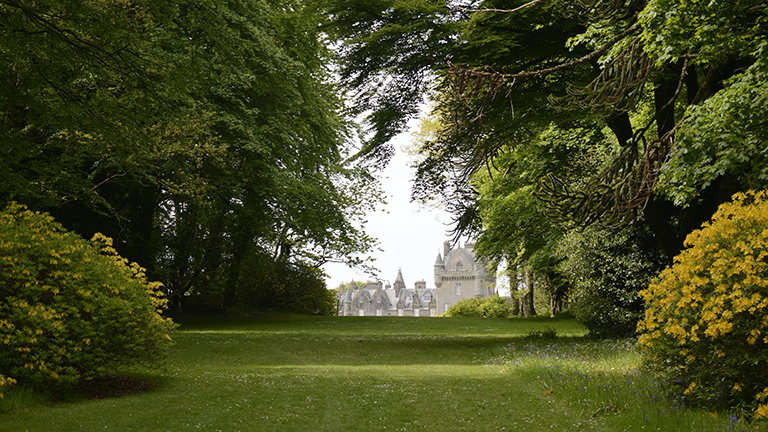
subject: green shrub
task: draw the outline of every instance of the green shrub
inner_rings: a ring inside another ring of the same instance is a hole
[[[174,323],[160,315],[166,304],[159,289],[161,284],[146,281],[142,268],[120,257],[111,246],[111,240],[98,233],[90,243],[65,230],[48,215],[28,211],[22,206],[12,204],[0,214],[0,339],[0,371],[22,385],[50,388],[64,387],[124,365],[155,364],[166,355]]]
[[[450,307],[444,316],[449,317],[475,317],[498,318],[507,318],[513,316],[513,305],[507,300],[497,295],[484,298],[474,297],[460,301]]]
[[[480,306],[483,300],[477,296],[469,299],[462,300],[451,306],[449,308],[444,314],[445,317],[481,317]]]
[[[488,318],[507,318],[513,316],[514,308],[510,301],[497,295],[494,296],[486,297],[480,305],[479,308],[482,316]]]
[[[639,222],[621,229],[588,228],[583,231],[572,231],[561,245],[560,252],[565,259],[559,264],[559,270],[568,280],[572,287],[569,297],[571,310],[576,318],[590,330],[590,335],[598,337],[620,337],[634,335],[637,323],[643,317],[644,303],[639,294],[664,267],[665,259],[658,250],[655,240],[645,225]]]
[[[643,354],[643,367],[663,377],[673,394],[695,404],[714,408],[739,407],[753,411],[756,418],[768,418],[768,191],[735,194],[733,202],[723,204],[710,221],[688,236],[685,250],[675,258],[674,266],[664,271],[642,294],[648,304],[644,319],[637,328],[642,334],[639,341]]]

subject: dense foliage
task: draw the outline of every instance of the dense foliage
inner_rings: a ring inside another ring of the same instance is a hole
[[[354,131],[344,114],[344,103],[333,83],[329,54],[318,25],[325,19],[308,3],[277,0],[193,1],[133,1],[129,2],[66,0],[26,2],[0,1],[0,51],[6,65],[0,72],[0,203],[18,201],[36,210],[48,211],[66,227],[89,239],[97,231],[113,238],[121,254],[147,268],[150,275],[162,281],[171,301],[188,294],[225,291],[227,302],[238,296],[237,274],[244,273],[247,260],[292,261],[298,269],[305,265],[317,268],[329,260],[365,267],[364,256],[374,243],[362,230],[365,212],[378,201],[374,178],[366,167],[348,162]]]
[[[297,264],[285,261],[274,262],[265,258],[262,262],[250,262],[246,271],[239,275],[237,298],[234,302],[242,308],[249,308],[268,309],[287,312],[316,315],[335,315],[337,311],[337,299],[333,290],[327,289],[323,273],[318,269],[301,263]]]
[[[689,235],[686,241],[687,248],[675,260],[674,266],[662,272],[658,280],[641,293],[649,305],[644,319],[637,328],[643,333],[640,339],[645,367],[664,378],[673,393],[697,404],[714,407],[741,406],[755,412],[756,418],[768,418],[768,287],[768,191],[735,194],[733,202],[721,205],[711,221]]]
[[[572,312],[590,331],[591,335],[604,337],[627,336],[634,334],[638,321],[642,318],[645,306],[639,294],[664,267],[667,258],[659,255],[654,239],[644,224],[636,224],[622,229],[607,229],[589,228],[583,231],[572,231],[562,241],[558,252],[564,259],[557,265],[571,287],[569,298]]]
[[[166,356],[170,341],[169,332],[175,327],[171,321],[161,315],[166,303],[160,291],[161,284],[147,281],[142,268],[118,256],[109,238],[97,234],[90,243],[65,230],[48,215],[29,211],[21,206],[13,204],[0,214],[0,300],[0,371],[25,385],[43,387],[67,386],[123,365],[156,364]]]
[[[473,317],[496,318],[508,318],[514,316],[514,306],[506,299],[497,295],[483,298],[475,297],[459,301],[455,304],[449,307],[444,316],[449,317]]]
[[[349,54],[342,66],[349,85],[363,97],[372,113],[371,125],[382,135],[403,126],[402,119],[413,113],[402,106],[417,106],[426,96],[431,100],[430,113],[420,137],[413,194],[415,200],[435,201],[453,214],[455,236],[475,236],[478,253],[517,272],[527,299],[539,280],[553,281],[551,292],[574,301],[579,317],[598,334],[630,333],[644,306],[637,292],[683,248],[683,240],[735,192],[768,187],[766,112],[768,6],[763,0],[690,2],[667,0],[588,0],[573,2],[558,0],[483,0],[471,3],[379,0],[362,4],[354,0],[329,2],[342,52]],[[386,72],[394,78],[381,81]]]

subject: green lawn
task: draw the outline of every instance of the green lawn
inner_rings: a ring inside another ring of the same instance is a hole
[[[281,317],[245,323],[200,323],[183,325],[175,335],[176,343],[165,370],[140,373],[143,378],[156,382],[155,390],[130,396],[25,407],[0,416],[0,431],[380,431],[439,431],[568,430],[572,431],[661,430],[719,431],[724,430],[766,430],[718,415],[677,407],[664,400],[652,384],[634,371],[638,358],[629,341],[594,342],[583,339],[584,329],[570,319],[521,319]],[[546,333],[547,328],[555,330],[559,338],[525,337],[533,332]],[[10,404],[15,396],[12,390],[3,403]]]

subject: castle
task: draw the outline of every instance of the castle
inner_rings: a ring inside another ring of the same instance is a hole
[[[435,288],[427,288],[424,280],[416,282],[411,290],[406,285],[400,270],[393,285],[376,282],[368,282],[364,288],[357,289],[353,286],[346,290],[339,289],[339,316],[412,316],[417,317],[442,315],[453,305],[462,300],[474,297],[487,297],[495,294],[495,277],[488,274],[485,263],[476,261],[473,242],[452,249],[450,243],[445,241],[442,253],[438,252],[434,267]]]

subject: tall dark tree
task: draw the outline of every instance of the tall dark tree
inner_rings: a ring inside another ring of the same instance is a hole
[[[366,208],[378,200],[374,182],[366,168],[348,162],[352,130],[345,117],[342,98],[334,86],[326,44],[318,28],[323,18],[309,3],[274,1],[193,2],[141,1],[123,2],[69,0],[32,2],[0,0],[0,50],[9,65],[0,72],[0,132],[4,139],[0,152],[0,201],[20,201],[33,208],[48,210],[69,227],[88,237],[97,230],[114,238],[121,253],[149,268],[151,276],[161,278],[175,295],[208,289],[236,290],[236,273],[246,271],[247,257],[255,255],[315,268],[331,259],[359,265],[374,242],[361,230]]]

